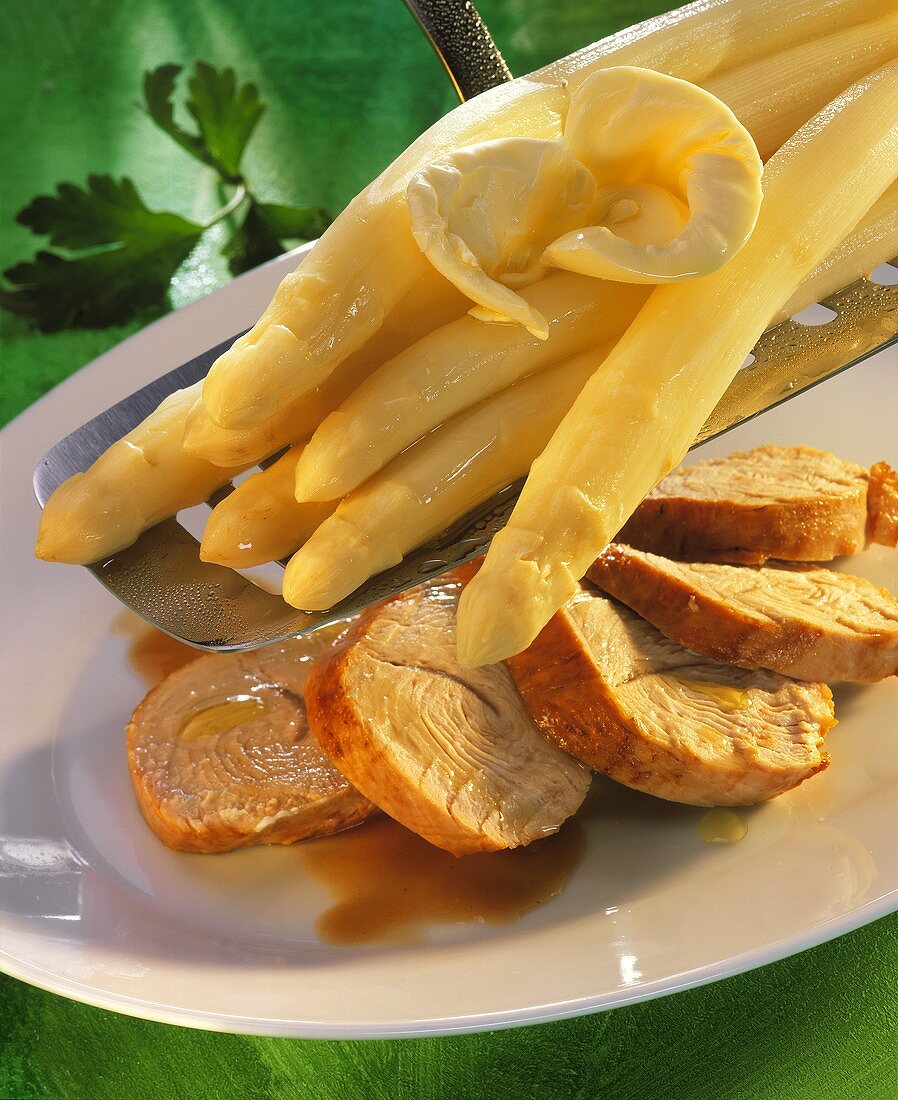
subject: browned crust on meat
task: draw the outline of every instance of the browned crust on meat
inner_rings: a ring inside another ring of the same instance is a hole
[[[610,706],[602,683],[595,673],[578,632],[563,611],[556,614],[526,650],[506,661],[527,709],[537,726],[560,747],[592,768],[630,786],[639,787],[663,769],[679,774],[681,770],[676,760],[664,759],[665,753],[648,751],[645,741],[633,736],[631,730],[619,720],[614,704]]]
[[[683,796],[692,770],[705,764],[682,747],[676,754],[646,737],[631,725],[633,720],[621,710],[614,694],[596,672],[582,639],[564,611],[558,612],[526,651],[506,661],[534,723],[555,743],[593,769],[627,786],[674,801],[705,805],[741,804],[719,792],[715,799],[700,803]],[[767,785],[761,800],[769,800],[793,788],[829,766],[829,756],[821,751],[819,762],[800,773],[790,772],[779,786]],[[820,742],[835,720],[819,732]]]
[[[380,754],[374,755],[370,739],[345,686],[345,677],[354,647],[364,634],[365,628],[375,612],[370,608],[333,646],[316,660],[309,672],[305,690],[306,713],[310,728],[325,752],[339,770],[367,797],[366,791],[356,785],[351,778],[357,745],[364,745],[375,766]],[[379,780],[371,780],[374,768],[366,768],[359,777],[368,790],[376,793]]]
[[[868,542],[898,546],[898,477],[888,463],[877,462],[865,476],[858,467],[858,487],[855,493],[796,500],[785,499],[762,505],[740,500],[700,499],[692,495],[651,495],[643,501],[618,535],[618,540],[639,549],[683,560],[745,564],[763,564],[770,558],[797,562],[826,561],[861,551]],[[809,448],[794,448],[795,453],[824,455]]]
[[[375,806],[352,791],[344,792],[316,805],[313,813],[301,813],[290,819],[280,819],[263,832],[249,833],[233,828],[219,818],[202,827],[195,828],[181,815],[172,812],[168,803],[160,799],[152,784],[146,776],[136,771],[129,752],[132,782],[138,805],[145,821],[162,842],[171,849],[185,852],[213,854],[261,844],[288,844],[316,837],[332,835],[361,823],[377,812]]]
[[[177,851],[212,854],[260,844],[289,844],[302,840],[329,835],[357,825],[376,813],[376,807],[350,786],[304,811],[274,821],[264,830],[248,832],[235,826],[219,814],[211,814],[201,822],[192,821],[176,811],[168,800],[162,797],[151,779],[140,767],[136,750],[142,711],[153,706],[153,697],[163,684],[159,684],[149,692],[135,710],[126,727],[126,745],[129,769],[138,806],[148,825],[165,845]]]
[[[625,545],[611,544],[587,571],[588,579],[646,619],[662,633],[684,647],[714,659],[748,669],[766,668],[787,676],[810,681],[836,679],[871,683],[898,672],[894,633],[871,632],[838,641],[827,633],[826,627],[805,621],[785,622],[754,615],[716,595],[707,595],[683,580],[657,567]],[[846,574],[839,574],[846,584],[865,586],[869,583]],[[812,566],[780,566],[793,572],[812,570]]]
[[[864,548],[867,523],[867,505],[864,493],[860,490],[854,499],[844,497],[780,502],[759,506],[730,501],[650,497],[643,501],[618,535],[617,540],[642,550],[686,561],[696,560],[742,564],[763,564],[771,558],[792,561],[824,561],[858,552]]]
[[[431,818],[423,799],[411,806],[401,790],[397,790],[394,766],[385,762],[383,753],[371,740],[364,721],[346,688],[356,644],[364,634],[367,623],[376,612],[370,608],[366,615],[317,660],[310,671],[306,686],[306,707],[309,724],[322,747],[336,766],[357,789],[390,816],[434,844],[458,856],[481,851],[495,851],[503,847],[486,834],[467,827],[463,822],[455,820],[452,836],[446,832],[444,810],[435,810]]]
[[[653,569],[651,564],[629,553],[626,546],[618,548],[613,545],[602,553],[587,572],[587,577],[606,592],[630,607],[664,634],[681,645],[719,661],[750,669],[772,668],[776,671],[796,660],[819,640],[823,632],[810,626],[791,628],[773,624],[760,628],[756,619],[730,605],[723,614],[717,600],[694,590],[679,579]],[[766,663],[772,658],[776,660],[776,666]]]
[[[869,541],[892,547],[898,546],[898,474],[885,462],[878,462],[870,468],[868,481],[867,504],[868,517],[867,534]]]

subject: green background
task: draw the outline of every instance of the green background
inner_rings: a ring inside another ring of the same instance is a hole
[[[893,916],[810,952],[710,987],[588,1018],[494,1034],[374,1043],[273,1040],[209,1034],[122,1018],[0,977],[0,1095],[9,1098],[326,1098],[561,1097],[696,1100],[781,1097],[821,1100],[893,1100],[898,1094],[898,917]],[[255,0],[50,0],[41,6],[6,0],[0,7],[0,127],[5,142],[0,174],[0,264],[5,267],[32,254],[34,241],[13,219],[20,206],[63,179],[81,182],[90,171],[132,175],[150,204],[201,219],[221,202],[207,174],[151,126],[134,107],[143,70],[166,61],[225,63],[258,82],[269,108],[250,146],[246,168],[259,196],[269,201],[324,202],[334,212],[454,101],[448,80],[399,0],[328,0]],[[479,7],[515,73],[527,70],[668,6],[663,0],[483,0]],[[42,336],[2,313],[2,421],[6,421],[61,379],[138,327]],[[212,239],[189,259],[174,291],[175,305],[213,288],[226,278]]]

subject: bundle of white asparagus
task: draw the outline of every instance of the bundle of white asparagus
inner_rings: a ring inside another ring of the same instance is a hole
[[[59,487],[42,514],[36,553],[47,560],[88,563],[115,553],[159,521],[199,502],[265,457],[290,448],[270,466],[243,481],[210,514],[201,549],[203,559],[239,568],[291,556],[284,578],[284,599],[308,611],[330,607],[501,488],[530,471],[522,497],[460,602],[459,657],[473,665],[504,659],[527,646],[650,489],[680,460],[762,331],[898,254],[898,15],[893,0],[720,0],[660,16],[464,104],[430,129],[348,207],[279,289],[257,325],[216,362],[205,381],[172,397],[90,468]]]

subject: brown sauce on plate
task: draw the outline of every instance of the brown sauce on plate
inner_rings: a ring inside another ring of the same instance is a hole
[[[456,857],[436,847],[382,814],[370,821],[338,835],[299,844],[296,849],[307,873],[330,890],[335,902],[318,918],[317,931],[323,941],[336,945],[421,942],[426,925],[469,922],[491,924],[509,923],[561,893],[583,856],[586,834],[577,821],[569,821],[557,834],[521,849]],[[202,653],[152,627],[128,611],[116,620],[115,632],[128,638],[128,664],[152,687]],[[210,708],[193,717],[205,725],[243,717],[241,707],[249,706],[242,698]]]
[[[384,815],[340,835],[305,843],[298,849],[304,868],[314,879],[328,887],[336,901],[319,917],[316,928],[322,940],[335,945],[414,942],[422,940],[422,927],[428,924],[471,922],[505,924],[561,893],[580,861],[585,847],[585,831],[574,821],[569,822],[555,835],[520,849],[457,857],[437,848]]]
[[[127,657],[130,667],[141,676],[150,687],[155,686],[180,667],[201,656],[201,652],[173,638],[148,624],[131,612],[126,611],[115,621],[114,632],[129,639]]]

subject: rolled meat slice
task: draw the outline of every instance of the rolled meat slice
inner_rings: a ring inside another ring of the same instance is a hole
[[[127,728],[127,746],[131,777],[141,811],[151,828],[167,846],[183,851],[219,852],[255,844],[285,844],[346,829],[374,814],[377,808],[353,788],[326,756],[308,726],[302,692],[312,656],[324,646],[323,638],[290,640],[250,654],[217,654],[199,658],[174,672],[148,694],[135,711]]]
[[[528,649],[507,662],[532,717],[545,734],[588,766],[632,788],[672,801],[701,806],[748,805],[778,796],[828,766],[822,741],[835,722],[831,692],[825,684],[798,682],[767,671],[746,671],[707,659],[667,639],[632,611],[596,592],[583,589],[555,616]]]
[[[864,579],[820,567],[797,565],[742,566],[677,562],[619,544],[610,544],[587,573],[588,578],[612,596],[626,604],[671,639],[706,656],[750,669],[765,668],[803,680],[877,681],[898,672],[898,601],[887,591]]]
[[[434,844],[457,855],[518,847],[556,832],[581,804],[591,783],[587,769],[544,738],[529,717],[508,671],[502,665],[463,669],[455,658],[455,619],[460,582],[444,578],[409,591],[371,611],[313,666],[305,689],[310,723],[324,748],[347,778],[384,811]]]

